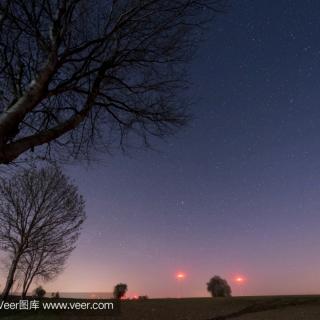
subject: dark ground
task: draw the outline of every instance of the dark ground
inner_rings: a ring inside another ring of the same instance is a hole
[[[96,320],[101,319],[124,320],[227,320],[231,319],[248,320],[320,320],[320,296],[269,296],[267,297],[248,297],[218,298],[214,299],[210,298],[167,299],[151,299],[144,301],[125,301],[121,303],[121,315],[116,317],[106,316],[103,313],[98,316],[91,315],[83,317],[79,317],[79,313],[57,314],[44,313],[35,315],[27,312],[17,314],[5,315],[0,313],[1,319],[15,320],[26,319],[34,319],[39,320],[46,319],[50,320],[75,319],[92,319]]]

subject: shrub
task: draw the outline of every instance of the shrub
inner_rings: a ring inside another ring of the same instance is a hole
[[[34,296],[39,299],[41,299],[45,296],[46,292],[42,287],[43,286],[41,286],[37,287],[34,291]]]
[[[207,284],[207,291],[211,293],[212,297],[230,297],[231,295],[231,288],[225,279],[223,279],[219,276],[213,276]]]
[[[124,296],[125,296],[126,291],[127,293],[128,288],[127,284],[121,283],[117,284],[114,288],[113,295],[115,299],[120,299]]]
[[[60,296],[59,292],[53,293],[55,292],[52,292],[51,297],[54,299],[59,299],[60,297]]]

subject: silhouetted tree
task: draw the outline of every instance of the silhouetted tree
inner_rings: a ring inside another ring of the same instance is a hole
[[[60,297],[60,296],[59,292],[54,293],[54,291],[51,295],[52,298],[55,299],[59,299]]]
[[[52,158],[53,150],[59,150],[58,155],[77,157],[88,155],[91,149],[109,148],[115,142],[123,147],[129,142],[129,133],[139,136],[147,146],[150,135],[162,137],[173,132],[177,128],[185,124],[187,118],[186,105],[179,97],[179,90],[186,87],[184,79],[184,65],[190,58],[201,37],[202,26],[223,9],[225,0],[113,0],[107,1],[85,0],[58,0],[54,1],[40,0],[1,0],[0,8],[0,163],[10,163],[28,150],[35,151],[40,158]]]
[[[231,288],[225,279],[222,279],[222,278],[218,276],[214,276],[214,277],[210,279],[210,280],[207,284],[207,291],[211,293],[212,297],[230,297],[231,295]]]
[[[41,286],[37,287],[34,291],[34,296],[39,299],[41,299],[45,296],[46,292],[42,287],[43,286]]]
[[[49,237],[44,236],[33,250],[26,252],[21,258],[18,267],[19,272],[18,277],[22,283],[22,298],[26,296],[31,284],[35,279],[46,282],[54,279],[61,273],[68,258],[73,249],[73,246],[66,246],[64,239],[60,241],[52,242],[51,236],[49,233]]]
[[[124,296],[125,296],[126,293],[128,289],[127,284],[120,283],[118,284],[114,287],[113,295],[115,299],[120,299]]]
[[[2,297],[7,297],[14,282],[16,271],[25,276],[25,287],[29,288],[31,281],[37,276],[50,277],[59,272],[63,266],[65,260],[74,248],[82,224],[85,218],[84,209],[84,201],[77,189],[58,167],[46,167],[39,169],[34,168],[20,170],[10,178],[0,178],[0,244],[2,249],[9,254],[10,264],[6,284],[3,290]]]

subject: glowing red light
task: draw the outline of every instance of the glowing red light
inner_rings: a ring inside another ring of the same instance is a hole
[[[186,277],[185,273],[180,272],[176,274],[176,278],[179,280],[181,280],[185,278]]]
[[[238,282],[236,283],[241,284],[245,282],[245,281],[244,277],[240,276],[239,276],[235,278],[235,282]]]

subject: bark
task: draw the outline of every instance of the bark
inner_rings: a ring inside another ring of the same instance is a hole
[[[7,278],[5,287],[4,288],[1,297],[2,295],[2,299],[5,300],[7,299],[14,283],[14,276],[19,262],[20,256],[21,255],[17,255],[13,261],[10,267]]]

